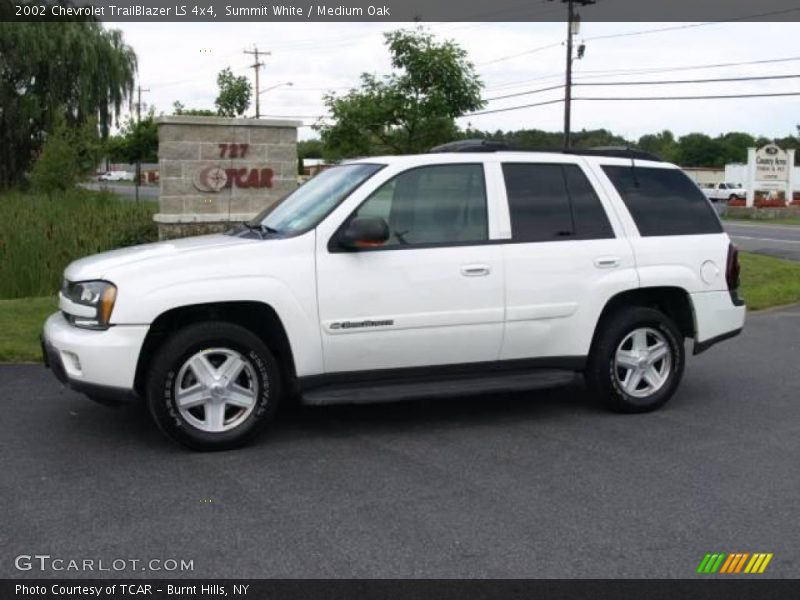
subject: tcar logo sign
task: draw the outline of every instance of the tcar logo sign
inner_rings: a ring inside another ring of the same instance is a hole
[[[194,173],[193,182],[196,189],[202,192],[218,193],[224,189],[233,188],[249,189],[254,188],[271,188],[274,172],[270,167],[246,167],[242,168],[226,167],[219,165],[213,165],[201,168]],[[232,144],[224,143],[219,145],[221,159],[245,159],[249,150],[249,144]]]
[[[214,166],[199,169],[196,173],[193,182],[198,191],[209,192],[219,192],[228,185],[228,179],[227,174],[224,169]]]

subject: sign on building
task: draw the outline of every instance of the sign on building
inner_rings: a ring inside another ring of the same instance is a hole
[[[755,161],[755,175],[756,181],[764,181],[762,182],[777,181],[784,182],[789,180],[789,158],[787,152],[774,144],[768,144],[756,150]]]

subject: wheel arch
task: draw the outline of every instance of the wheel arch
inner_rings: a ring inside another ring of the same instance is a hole
[[[134,389],[139,396],[144,397],[147,373],[153,358],[159,349],[171,334],[191,324],[207,321],[225,321],[241,326],[255,333],[265,344],[275,356],[281,368],[281,374],[286,390],[293,390],[296,379],[296,370],[294,356],[284,325],[275,309],[268,304],[256,301],[231,301],[194,304],[172,308],[160,314],[152,323],[144,340],[137,364],[134,380]]]
[[[690,296],[686,289],[674,286],[658,286],[632,289],[621,292],[610,298],[606,303],[597,322],[592,339],[591,349],[593,349],[604,322],[612,315],[618,311],[627,307],[644,307],[657,309],[671,319],[685,338],[695,338],[696,330],[694,311]]]

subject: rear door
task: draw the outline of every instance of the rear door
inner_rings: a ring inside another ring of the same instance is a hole
[[[692,293],[727,290],[725,268],[730,241],[713,207],[705,196],[681,170],[666,163],[652,163],[640,161],[616,161],[612,159],[599,167],[626,209],[633,233],[631,237],[642,287],[675,286]]]
[[[537,161],[505,160],[495,166],[501,171],[508,208],[511,238],[503,247],[506,276],[506,324],[502,355],[503,360],[535,357],[556,359],[577,365],[588,353],[596,322],[607,300],[615,294],[638,285],[632,250],[610,205],[596,187],[593,175],[585,171],[580,158],[560,157],[559,163],[537,156]]]

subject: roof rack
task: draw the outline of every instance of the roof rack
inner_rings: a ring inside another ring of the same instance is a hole
[[[600,156],[646,160],[664,162],[661,158],[655,154],[638,149],[620,146],[612,146],[585,148],[574,148],[566,149],[515,147],[503,141],[482,139],[468,139],[448,143],[431,148],[428,153],[487,153],[503,151],[523,152],[556,153],[589,156]]]

